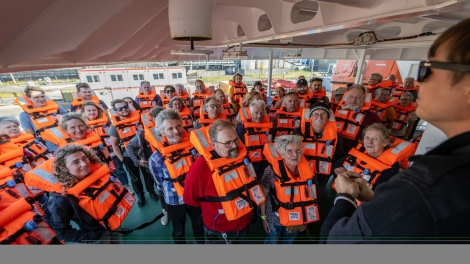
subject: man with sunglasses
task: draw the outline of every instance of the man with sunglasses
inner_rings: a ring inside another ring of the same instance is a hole
[[[336,189],[338,193],[334,205],[323,226],[321,235],[328,243],[468,243],[470,235],[470,202],[470,193],[467,188],[470,184],[470,164],[469,160],[470,152],[470,51],[467,46],[470,41],[470,17],[442,32],[433,43],[428,53],[429,61],[422,61],[419,66],[417,79],[420,84],[420,91],[418,95],[416,112],[418,116],[444,132],[448,139],[425,154],[411,157],[411,167],[395,175],[392,180],[382,184],[373,192],[365,184],[361,176],[352,172],[340,173],[336,180]],[[355,199],[363,201],[357,209]]]
[[[110,115],[112,120],[112,124],[109,130],[110,139],[113,151],[115,155],[113,159],[116,165],[116,169],[115,173],[121,182],[125,185],[129,182],[126,173],[123,167],[124,164],[131,180],[132,186],[138,199],[138,206],[141,207],[145,204],[145,199],[142,181],[140,175],[140,171],[142,173],[147,191],[152,199],[158,201],[159,199],[155,191],[155,187],[154,182],[147,168],[139,167],[136,166],[126,150],[126,146],[142,127],[140,119],[140,114],[135,109],[132,112],[127,102],[121,99],[116,99],[111,102],[112,110],[110,110]]]
[[[237,243],[247,238],[248,228],[252,218],[253,210],[265,200],[260,185],[256,183],[256,176],[250,160],[246,158],[247,150],[240,140],[232,123],[226,120],[217,120],[210,126],[191,131],[190,141],[201,156],[193,163],[186,176],[183,198],[186,204],[201,208],[206,240],[206,244],[225,244]]]

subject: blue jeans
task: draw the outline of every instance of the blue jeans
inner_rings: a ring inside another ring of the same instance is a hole
[[[269,225],[271,232],[266,234],[266,238],[264,244],[292,244],[297,236],[298,232],[290,233],[286,232],[286,227],[281,225],[275,225],[271,223],[269,223]]]
[[[123,162],[121,162],[117,156],[113,156],[112,158],[115,164],[116,168],[115,172],[113,174],[120,180],[123,185],[128,185],[129,181],[128,180],[128,176],[126,170],[125,171]]]

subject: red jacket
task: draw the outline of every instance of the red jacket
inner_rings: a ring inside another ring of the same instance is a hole
[[[192,165],[186,176],[183,198],[185,203],[191,206],[201,207],[203,222],[205,226],[211,230],[222,232],[238,231],[244,229],[251,222],[252,216],[252,212],[247,214],[236,220],[228,221],[225,215],[223,214],[218,215],[219,210],[222,210],[222,206],[220,202],[207,202],[201,203],[200,198],[203,197],[217,197],[217,193],[216,188],[212,180],[212,173],[208,165],[203,156],[200,156]]]

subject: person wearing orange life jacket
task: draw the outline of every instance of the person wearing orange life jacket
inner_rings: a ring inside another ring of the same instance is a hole
[[[122,184],[111,175],[107,166],[101,162],[91,149],[80,144],[69,144],[59,149],[54,158],[40,165],[26,174],[25,179],[27,184],[47,191],[50,195],[47,205],[48,215],[47,221],[59,238],[65,242],[90,243],[104,243],[117,244],[122,242],[120,231],[124,231],[121,225],[135,202],[135,198],[126,190]],[[72,221],[78,225],[79,230],[71,225]]]
[[[255,81],[253,85],[253,87],[251,91],[255,90],[259,92],[260,92],[263,102],[264,101],[267,105],[267,101],[266,90],[265,90],[261,81]]]
[[[403,87],[399,86],[395,87],[392,91],[392,96],[400,98],[400,97],[403,93],[408,92],[412,93],[413,97],[413,102],[415,102],[418,96],[419,88],[415,86],[415,78],[413,77],[408,77],[404,79]]]
[[[241,121],[236,128],[237,134],[246,147],[250,161],[252,161],[255,172],[257,176],[261,176],[268,164],[263,154],[263,147],[265,143],[272,143],[273,131],[272,124],[266,112],[266,105],[263,100],[259,99],[251,102],[249,106],[240,109],[239,117],[241,117]],[[256,177],[259,181],[261,177]]]
[[[416,151],[416,144],[391,137],[387,129],[383,124],[375,123],[364,129],[363,134],[363,143],[358,144],[355,148],[351,149],[347,155],[336,163],[342,165],[333,170],[336,175],[347,171],[351,171],[355,172],[366,181],[373,190],[382,183],[387,181],[399,172],[400,167],[407,166],[407,159]]]
[[[275,133],[276,137],[281,135],[292,134],[295,129],[300,127],[301,115],[303,111],[303,108],[299,106],[299,97],[297,92],[290,92],[285,95],[283,102],[283,106],[276,111],[276,115],[274,119],[272,119],[273,125],[274,130],[275,128]]]
[[[275,96],[272,96],[271,99],[271,103],[269,106],[269,116],[271,119],[275,117],[275,112],[279,109],[281,108],[286,92],[284,88],[281,86],[277,86],[275,89]]]
[[[203,81],[199,79],[198,78],[195,82],[195,90],[192,94],[191,99],[190,106],[192,113],[193,120],[195,121],[199,118],[200,114],[201,107],[203,106],[207,96],[209,96],[208,90],[207,89]]]
[[[398,87],[399,85],[398,80],[397,82],[397,78],[395,74],[390,74],[387,78],[388,81],[389,79],[391,86],[390,84],[390,88],[394,89]]]
[[[216,97],[212,96],[206,98],[205,102],[201,109],[201,113],[199,119],[197,119],[194,123],[194,129],[197,129],[202,127],[211,125],[214,121],[221,119],[222,120],[228,120],[227,116],[224,112],[224,110],[220,102]]]
[[[311,104],[313,104],[317,102],[320,102],[328,105],[330,100],[326,94],[326,88],[322,85],[323,81],[323,79],[319,78],[312,78],[310,81],[310,89],[312,90],[311,97]]]
[[[346,87],[340,87],[336,88],[333,94],[332,99],[330,102],[330,107],[333,112],[334,113],[339,106],[339,102],[341,101],[343,96],[347,89]]]
[[[248,91],[246,86],[243,82],[242,80],[243,76],[239,73],[238,72],[233,75],[232,80],[229,80],[229,89],[227,93],[231,103],[236,105],[240,105],[242,99]]]
[[[248,108],[251,103],[252,102],[256,100],[261,100],[262,98],[261,94],[259,91],[255,90],[252,90],[246,94],[245,97],[242,98],[242,104],[239,106],[241,107],[236,115],[234,122],[234,126],[237,127],[239,123],[241,123],[240,109],[243,108]]]
[[[32,135],[46,144],[49,152],[53,153],[55,149],[53,144],[41,138],[42,132],[50,128],[58,126],[61,116],[67,113],[67,111],[52,100],[47,98],[43,89],[35,86],[27,86],[24,91],[24,95],[16,98],[15,100],[18,105],[25,111],[19,114],[19,120],[24,132]]]
[[[379,73],[372,73],[369,79],[368,78],[368,83],[367,88],[366,88],[368,93],[375,93],[376,89],[380,87],[379,84],[380,83],[382,82],[383,78],[383,76]]]
[[[394,106],[396,111],[396,115],[392,127],[388,129],[391,135],[397,137],[407,140],[411,137],[413,137],[413,134],[416,127],[415,124],[419,121],[415,111],[417,106],[416,103],[413,103],[413,94],[409,92],[404,92],[401,96],[398,104]]]
[[[158,105],[163,106],[162,101],[160,95],[156,93],[155,89],[156,88],[151,86],[149,81],[142,81],[139,88],[139,92],[137,96],[135,98],[136,103],[138,104],[141,110],[145,111],[149,110],[155,106]]]
[[[184,129],[189,132],[194,128],[194,124],[190,109],[190,108],[185,105],[183,100],[178,96],[176,96],[171,99],[168,105],[168,108],[176,110],[180,115],[182,119],[182,124]]]
[[[189,95],[186,89],[183,84],[179,83],[178,83],[174,85],[176,92],[176,96],[182,99],[184,103],[185,106],[189,108],[190,106],[190,100]]]
[[[229,103],[226,95],[223,89],[219,88],[214,91],[214,96],[220,101],[222,106],[224,110],[224,114],[226,114],[227,118],[235,124],[235,119],[237,115],[236,109],[232,103]]]
[[[95,103],[100,105],[103,109],[108,109],[106,103],[102,100],[98,98],[90,87],[88,83],[80,83],[76,84],[76,92],[72,93],[73,99],[71,103],[71,107],[70,112],[76,112],[81,110],[83,103],[87,100],[95,102]]]
[[[201,207],[203,221],[205,230],[206,244],[243,243],[247,235],[254,211],[265,199],[260,186],[256,181],[256,176],[252,165],[247,156],[247,150],[238,137],[233,124],[226,120],[217,120],[211,126],[191,131],[190,136],[190,141],[201,156],[197,158],[190,168],[186,176],[183,197],[185,203],[192,206]]]
[[[363,128],[374,123],[382,123],[382,121],[378,115],[369,111],[370,108],[371,94],[366,92],[365,88],[359,84],[353,84],[348,89],[339,104],[339,108],[335,112],[335,117],[337,124],[338,131],[343,138],[344,153],[346,153],[357,145],[359,139]]]
[[[136,135],[138,131],[143,129],[140,120],[140,112],[133,110],[132,112],[127,102],[121,99],[116,99],[111,102],[110,116],[112,120],[112,125],[109,130],[110,138],[113,150],[116,156],[115,163],[117,168],[115,173],[121,182],[127,182],[127,172],[130,176],[132,186],[138,199],[138,206],[141,207],[145,205],[145,196],[142,181],[140,176],[139,167],[136,166],[126,150],[126,148],[132,138]],[[144,180],[147,191],[152,194],[154,200],[156,198],[153,181],[150,175],[143,170],[141,170],[144,175]],[[125,171],[123,166],[127,169]]]
[[[149,168],[152,176],[155,181],[164,205],[164,213],[172,221],[172,236],[175,244],[186,244],[185,230],[187,214],[191,220],[192,231],[196,244],[204,244],[204,228],[201,215],[201,208],[185,204],[183,198],[186,175],[197,156],[197,152],[192,145],[189,139],[189,133],[183,129],[181,117],[177,112],[171,109],[167,109],[159,113],[155,120],[156,128],[150,131],[146,131],[145,138],[156,150],[149,158]]]
[[[398,99],[395,97],[391,97],[391,89],[387,88],[378,88],[375,92],[374,96],[371,103],[370,111],[377,114],[381,118],[383,123],[387,128],[391,128],[393,124],[396,114],[394,106],[398,103]]]
[[[319,220],[317,195],[314,180],[314,172],[302,154],[302,144],[301,137],[297,135],[283,135],[275,138],[275,143],[267,143],[264,147],[264,154],[270,165],[266,169],[262,177],[262,187],[267,199],[260,207],[261,216],[263,228],[267,234],[264,244],[292,244],[298,233],[305,230],[308,223],[312,223]]]
[[[109,129],[111,125],[111,122],[107,112],[99,105],[92,101],[85,101],[81,109],[81,114],[86,120],[90,128],[100,135],[103,143],[108,149],[112,157],[115,156],[112,150],[109,134]]]
[[[299,106],[303,108],[310,108],[310,105],[314,102],[313,99],[313,93],[312,89],[308,84],[307,80],[305,79],[299,79],[296,84],[296,88],[293,90],[298,93],[299,97]]]
[[[0,165],[0,224],[1,228],[0,233],[0,244],[13,244],[17,245],[36,244],[61,244],[55,233],[45,221],[45,214],[40,205],[31,197],[28,189],[23,182],[17,182],[8,167]]]
[[[174,86],[170,85],[166,85],[162,91],[161,97],[163,106],[165,108],[169,107],[168,106],[168,104],[171,99],[176,96],[176,90]]]

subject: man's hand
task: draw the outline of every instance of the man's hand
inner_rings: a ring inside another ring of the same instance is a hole
[[[358,184],[355,180],[357,179],[355,178],[361,178],[361,175],[355,172],[347,171],[337,175],[337,177],[335,181],[335,186],[337,193],[345,193],[349,194],[355,198],[359,197],[360,191]]]

